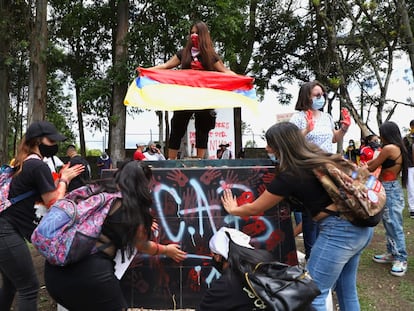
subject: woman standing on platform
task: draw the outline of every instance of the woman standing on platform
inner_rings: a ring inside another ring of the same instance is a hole
[[[207,25],[200,21],[193,24],[190,29],[190,32],[186,46],[175,54],[170,60],[163,64],[155,66],[149,69],[171,69],[181,65],[181,69],[187,69],[216,71],[231,74],[236,74],[224,66],[223,62],[215,51],[213,44]],[[209,131],[215,128],[216,116],[214,109],[204,109],[202,110],[185,110],[175,111],[171,120],[171,132],[169,140],[168,159],[176,160],[180,146],[181,140],[187,129],[190,118],[194,115],[195,121],[197,158],[203,159],[207,149]]]

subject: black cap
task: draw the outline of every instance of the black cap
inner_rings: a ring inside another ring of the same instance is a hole
[[[220,147],[229,147],[230,145],[228,143],[226,144],[223,143],[218,146]]]
[[[62,141],[66,140],[66,137],[59,133],[56,128],[53,124],[47,121],[34,121],[28,128],[26,132],[26,140],[30,140],[34,138],[41,137],[46,137],[53,141]]]

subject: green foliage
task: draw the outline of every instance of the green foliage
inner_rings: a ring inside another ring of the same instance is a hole
[[[91,150],[87,150],[87,156],[95,156],[97,157],[101,155],[102,153],[103,152],[99,149],[89,149]]]
[[[191,23],[200,19],[208,24],[217,50],[227,66],[238,73],[255,76],[255,84],[260,97],[268,88],[276,91],[275,100],[282,104],[291,104],[292,96],[286,89],[286,85],[319,78],[347,107],[360,111],[359,103],[353,103],[346,92],[349,85],[357,85],[366,90],[379,86],[381,92],[364,95],[365,109],[377,108],[378,114],[393,110],[386,106],[387,98],[387,81],[395,52],[408,48],[401,39],[402,26],[393,1],[366,1],[362,2],[315,0],[309,2],[272,0],[249,1],[245,0],[208,0],[204,1],[160,0],[130,2],[130,26],[127,40],[128,58],[113,68],[112,63],[114,52],[114,32],[116,28],[117,1],[73,1],[51,0],[48,4],[49,47],[46,56],[49,74],[48,91],[48,118],[63,125],[62,131],[73,139],[76,133],[71,133],[75,123],[72,114],[68,109],[73,97],[67,97],[68,91],[78,91],[76,98],[86,121],[80,126],[100,130],[108,129],[110,120],[115,122],[120,116],[113,116],[111,111],[113,86],[130,82],[136,75],[135,68],[139,66],[148,67],[164,62],[186,43]],[[31,21],[31,7],[24,1],[13,1],[10,13],[0,20],[0,30],[3,42],[11,42],[11,50],[4,57],[4,63],[10,70],[10,108],[11,146],[15,145],[24,125],[23,107],[28,106],[29,40]],[[409,16],[414,12],[413,1],[407,1]],[[138,114],[140,109],[129,109],[127,113]]]

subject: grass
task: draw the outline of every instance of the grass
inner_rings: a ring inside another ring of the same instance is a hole
[[[379,264],[372,261],[372,255],[385,252],[385,231],[382,223],[375,227],[374,236],[370,244],[364,251],[362,255],[359,267],[357,284],[361,307],[362,311],[380,310],[385,311],[391,310],[396,311],[400,311],[414,310],[414,262],[410,262],[411,256],[414,252],[414,219],[409,218],[407,209],[404,212],[404,229],[407,249],[409,256],[408,270],[406,275],[402,277],[396,277],[390,274],[389,271],[391,266],[386,264]]]

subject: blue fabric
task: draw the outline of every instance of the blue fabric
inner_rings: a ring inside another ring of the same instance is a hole
[[[360,256],[363,250],[369,243],[373,234],[373,227],[358,227],[339,217],[334,216],[330,216],[319,221],[319,233],[316,241],[313,247],[307,266],[309,272],[321,291],[321,295],[315,298],[312,305],[317,311],[326,311],[326,299],[330,289],[335,290],[338,298],[339,305],[341,310],[349,310],[356,311],[360,310],[359,302],[357,293],[356,282],[357,273]]]
[[[312,248],[317,238],[319,231],[317,222],[313,221],[309,211],[305,210],[302,213],[302,230],[304,243],[305,253],[305,259],[308,260],[310,256]]]
[[[387,253],[393,254],[395,260],[407,261],[407,255],[404,231],[403,228],[403,211],[405,204],[403,190],[399,181],[395,180],[393,181],[386,181],[382,182],[386,193],[386,200],[384,212],[382,218],[386,233],[387,244],[386,242]]]

